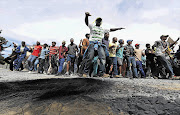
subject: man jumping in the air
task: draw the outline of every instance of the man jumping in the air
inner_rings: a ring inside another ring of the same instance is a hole
[[[105,51],[105,47],[106,46],[102,45],[102,40],[104,36],[104,33],[109,32],[115,31],[117,30],[126,29],[124,28],[114,28],[107,30],[109,29],[103,29],[101,26],[102,22],[102,18],[100,18],[100,17],[96,19],[95,23],[96,23],[95,25],[89,24],[89,20],[88,17],[91,16],[89,12],[86,12],[85,15],[85,24],[89,27],[90,31],[90,39],[89,37],[90,44],[87,50],[84,55],[84,60],[82,60],[86,62],[84,70],[84,72],[83,76],[86,77],[88,74],[90,65],[91,65],[92,60],[94,56],[94,54],[98,55],[100,61],[99,76],[101,76],[106,77],[110,75],[105,74],[105,58],[106,60]]]

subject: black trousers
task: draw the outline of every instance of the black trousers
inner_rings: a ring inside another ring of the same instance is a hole
[[[43,73],[44,72],[45,64],[45,59],[39,58],[39,64],[38,73]]]
[[[109,56],[107,56],[106,59],[106,65],[105,63],[106,70],[106,74],[109,74],[110,68],[112,62]]]
[[[5,62],[9,64],[10,64],[10,68],[9,68],[12,72],[13,70],[13,62],[17,57],[17,55],[13,55],[15,56],[8,57],[4,59]],[[21,64],[21,70],[23,68]]]

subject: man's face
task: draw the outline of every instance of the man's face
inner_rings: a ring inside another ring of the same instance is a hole
[[[105,36],[105,38],[109,38],[109,33],[106,33]]]
[[[113,39],[114,43],[118,42],[117,41],[117,38],[116,37]]]
[[[14,48],[18,47],[16,46],[18,45],[14,44]]]
[[[136,49],[139,49],[140,46],[138,45],[136,45]]]
[[[57,44],[54,42],[52,42],[52,46],[55,46]]]
[[[75,41],[72,39],[69,41],[72,43]]]
[[[131,45],[132,43],[132,41],[129,41],[128,44]]]
[[[36,45],[40,45],[40,41],[39,43],[37,40]]]
[[[25,46],[25,42],[22,42],[22,46]]]
[[[86,37],[89,39],[90,37],[89,33]]]
[[[162,41],[166,41],[167,39],[167,37],[162,37]]]
[[[100,26],[102,21],[98,20],[96,20],[96,25],[99,26]]]
[[[123,45],[124,44],[124,40],[120,41],[119,40],[119,44]]]
[[[65,46],[66,43],[64,42],[62,42],[62,46]]]
[[[150,45],[147,45],[147,48],[150,48]]]

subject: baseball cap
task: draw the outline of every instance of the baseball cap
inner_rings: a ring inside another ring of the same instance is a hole
[[[169,37],[169,35],[161,35],[160,38],[165,37]]]
[[[66,43],[65,39],[64,41],[63,39],[62,43]]]
[[[135,44],[135,46],[141,45],[139,44]]]
[[[127,43],[131,41],[134,41],[132,40],[127,40]]]

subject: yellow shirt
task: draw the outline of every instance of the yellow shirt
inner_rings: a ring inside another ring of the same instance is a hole
[[[110,44],[109,42],[109,57],[116,57],[116,54],[117,44],[111,42]],[[112,46],[114,47],[111,47]]]

